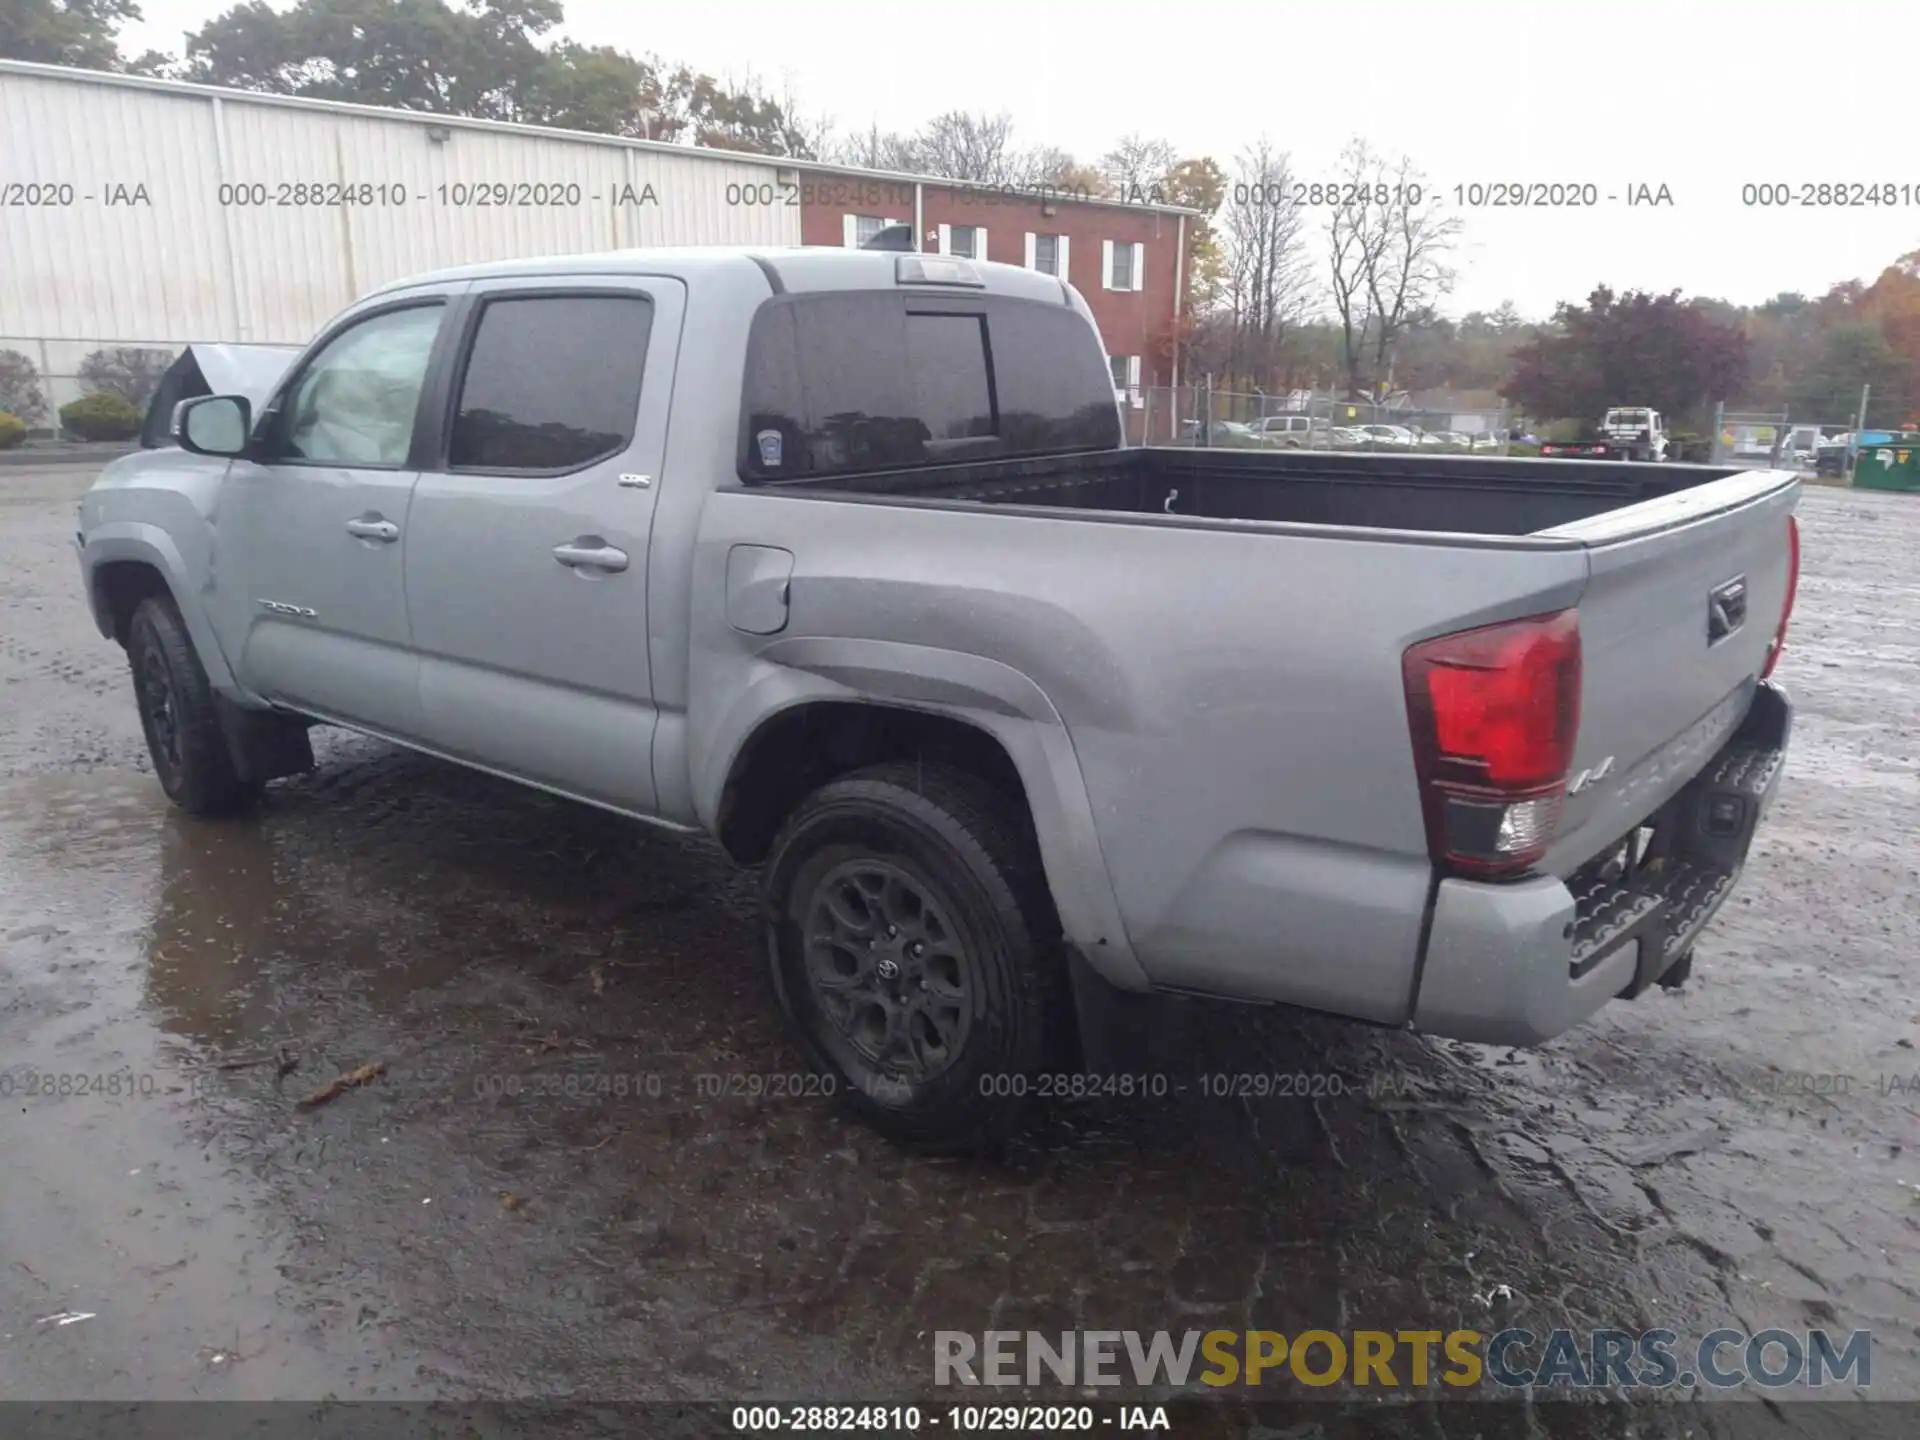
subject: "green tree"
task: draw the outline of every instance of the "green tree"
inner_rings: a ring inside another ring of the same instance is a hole
[[[1658,296],[1636,291],[1619,296],[1603,285],[1592,292],[1585,307],[1559,305],[1552,328],[1521,347],[1514,356],[1514,373],[1503,391],[1531,416],[1596,420],[1609,405],[1644,404],[1671,416],[1683,415],[1708,402],[1737,395],[1748,385],[1750,359],[1744,328],[1680,300],[1678,291]]]
[[[560,0],[304,0],[278,11],[263,0],[245,0],[189,36],[184,57],[144,68],[202,83],[347,102],[810,158],[814,150],[790,103],[772,99],[755,84],[729,85],[680,65],[550,38],[564,17]]]
[[[1163,202],[1196,210],[1201,216],[1189,226],[1189,240],[1192,309],[1204,311],[1218,303],[1225,280],[1225,261],[1220,247],[1215,219],[1227,196],[1228,178],[1222,166],[1210,157],[1202,156],[1175,161],[1159,179]]]
[[[0,0],[0,58],[100,70],[122,68],[114,35],[121,25],[143,18],[134,0]]]
[[[1851,421],[1857,410],[1862,386],[1872,386],[1866,423],[1872,427],[1883,428],[1900,424],[1905,418],[1915,381],[1915,362],[1891,348],[1880,324],[1869,321],[1857,321],[1839,326],[1826,332],[1814,363],[1794,379],[1788,397],[1792,414],[1813,416],[1822,420]]]

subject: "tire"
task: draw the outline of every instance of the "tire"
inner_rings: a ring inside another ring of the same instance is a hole
[[[1028,822],[1017,803],[964,770],[902,761],[870,767],[831,781],[802,802],[774,843],[763,881],[768,964],[779,1007],[811,1066],[831,1080],[843,1107],[896,1143],[919,1150],[970,1150],[999,1142],[1017,1127],[1029,1081],[1063,1037],[1068,991],[1057,922]]]
[[[261,786],[242,781],[237,775],[208,680],[172,598],[157,595],[140,603],[129,627],[127,649],[142,726],[157,777],[170,800],[189,813],[204,816],[226,815],[244,807],[258,796]]]

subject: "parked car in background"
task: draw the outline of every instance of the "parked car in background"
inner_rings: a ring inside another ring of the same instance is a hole
[[[1283,439],[1280,435],[1263,431],[1251,422],[1221,421],[1216,423],[1214,444],[1224,444],[1259,447],[1279,447],[1283,445]]]
[[[1607,410],[1599,425],[1586,428],[1578,439],[1568,442],[1544,441],[1540,447],[1542,457],[1659,464],[1668,458],[1668,440],[1663,415],[1646,406],[1616,406]]]
[[[1261,436],[1289,448],[1324,447],[1330,444],[1331,423],[1328,419],[1300,414],[1284,414],[1262,418],[1254,427]]]
[[[1383,423],[1365,423],[1352,427],[1362,438],[1362,443],[1373,448],[1406,448],[1412,443],[1410,433],[1399,427]]]
[[[1216,446],[1271,448],[1279,446],[1279,436],[1270,437],[1250,424],[1236,421],[1216,420],[1205,426],[1199,420],[1189,420],[1182,423],[1183,443]]]
[[[1819,425],[1794,425],[1789,429],[1782,445],[1781,454],[1782,462],[1797,469],[1810,469],[1814,467],[1818,450],[1823,438]]]

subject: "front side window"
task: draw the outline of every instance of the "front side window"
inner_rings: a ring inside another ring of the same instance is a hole
[[[328,342],[294,383],[285,400],[280,458],[352,466],[402,466],[408,459],[418,403],[444,307],[437,303],[385,312],[358,323]]]
[[[461,384],[449,448],[449,466],[456,470],[509,471],[557,471],[577,468],[624,451],[633,437],[652,316],[652,301],[641,295],[577,295],[494,299],[483,309]]]
[[[1098,344],[1084,320],[1067,307],[1001,297],[952,297],[884,291],[810,294],[772,300],[763,305],[752,326],[745,380],[741,475],[750,481],[827,476],[967,459],[1117,447],[1120,441],[1111,385],[1094,359]]]

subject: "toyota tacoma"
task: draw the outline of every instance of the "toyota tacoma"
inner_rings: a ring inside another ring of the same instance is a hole
[[[171,414],[173,444],[112,462],[80,503],[77,558],[99,631],[123,646],[159,785],[196,816],[241,810],[273,779],[312,767],[309,726],[338,725],[677,831],[705,832],[762,876],[767,971],[798,1043],[863,1118],[902,1142],[955,1147],[1004,1132],[1031,1075],[1092,1062],[1107,1015],[1156,989],[1295,1006],[1467,1040],[1529,1046],[1687,970],[1696,938],[1733,886],[1781,772],[1792,712],[1771,676],[1782,652],[1798,569],[1797,478],[1771,471],[1462,456],[1126,446],[1101,339],[1082,296],[1043,272],[916,253],[709,248],[488,263],[388,284],[348,308],[264,392],[186,397]]]

